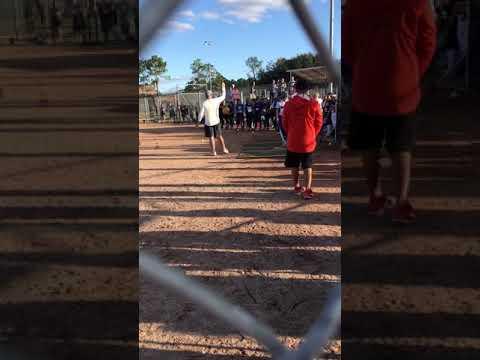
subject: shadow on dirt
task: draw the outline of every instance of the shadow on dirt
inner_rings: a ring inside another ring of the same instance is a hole
[[[334,207],[340,203],[339,184],[339,166],[338,153],[325,151],[318,159],[314,186],[325,188],[325,192],[319,191],[316,199],[309,203],[292,193],[289,172],[283,165],[283,158],[272,158],[264,154],[254,158],[210,159],[206,168],[194,165],[190,168],[180,168],[189,160],[203,159],[187,154],[201,150],[197,139],[196,144],[179,146],[183,155],[170,157],[161,153],[171,148],[159,143],[158,149],[146,141],[145,146],[150,151],[158,150],[158,154],[142,158],[141,171],[180,175],[179,182],[155,181],[155,173],[144,174],[148,181],[141,183],[140,198],[147,208],[141,211],[141,246],[159,256],[164,261],[251,312],[255,316],[271,325],[278,334],[283,336],[302,337],[319,314],[331,289],[338,283],[340,274],[340,239],[335,230],[324,230],[339,227],[340,213],[336,211],[301,208],[321,204]],[[143,323],[152,324],[161,323],[163,331],[198,335],[202,337],[213,336],[238,335],[238,331],[209,316],[198,306],[177,296],[146,278],[141,277],[140,318]],[[211,356],[181,349],[182,340],[178,336],[173,341],[173,351],[142,349],[143,358],[166,357],[237,359],[243,355],[225,355],[225,349],[211,349],[217,353]],[[204,171],[220,178],[218,185],[208,180],[205,184],[188,180],[189,172]],[[251,141],[262,141],[248,134],[229,133],[226,139],[233,142],[235,135],[242,138],[237,140],[239,151]],[[189,136],[193,128],[168,129],[167,136]],[[195,223],[200,219],[212,219],[211,223],[206,222],[200,230],[189,230],[189,224],[196,228],[202,225]],[[244,208],[226,208],[224,203],[245,204]],[[152,166],[153,161],[160,158],[170,162]],[[182,228],[169,227],[175,220],[177,216]],[[271,149],[254,146],[251,151]],[[203,151],[208,153],[208,144],[204,143]],[[318,234],[308,228],[318,227]],[[262,134],[266,139],[274,134]],[[278,203],[288,204],[280,209]],[[268,203],[272,205],[272,209],[264,207]],[[277,142],[274,138],[268,146]]]
[[[473,307],[478,301],[475,290],[479,287],[480,258],[473,243],[470,250],[464,247],[477,236],[480,213],[476,206],[480,192],[472,160],[478,156],[471,142],[472,134],[477,134],[467,108],[460,113],[455,105],[456,100],[436,101],[428,98],[419,114],[417,146],[415,153],[416,162],[412,172],[411,196],[413,203],[418,202],[424,205],[417,210],[417,219],[414,224],[402,226],[392,225],[389,211],[384,218],[369,218],[366,214],[366,199],[364,204],[350,201],[349,196],[366,196],[362,170],[353,153],[345,153],[344,158],[342,193],[345,197],[342,203],[342,284],[345,290],[351,285],[363,286],[380,295],[370,299],[359,296],[343,296],[342,303],[345,309],[342,313],[343,356],[355,356],[361,352],[362,358],[471,359],[479,357],[480,351],[466,344],[459,338],[470,338],[478,340],[478,315],[473,313]],[[382,296],[382,292],[393,286],[398,287],[394,306],[385,301],[391,296]],[[431,313],[419,313],[412,301],[430,305]],[[446,299],[456,311],[451,313],[438,310]],[[364,343],[368,338],[389,338],[389,343]],[[422,339],[433,338],[443,345],[425,345]],[[439,289],[435,297],[425,297],[428,289]],[[385,170],[387,191],[392,191],[393,187]],[[400,244],[402,252],[389,253],[389,246],[398,249]],[[374,308],[387,309],[391,307],[396,310],[373,311]],[[457,295],[456,290],[462,290],[462,295]],[[401,341],[408,337],[408,344]]]

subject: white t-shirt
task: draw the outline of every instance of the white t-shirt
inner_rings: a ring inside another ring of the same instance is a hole
[[[198,118],[198,122],[200,122],[205,115],[205,126],[214,126],[220,124],[219,111],[219,106],[225,99],[226,94],[224,90],[221,96],[219,97],[205,100],[202,106],[202,108]]]

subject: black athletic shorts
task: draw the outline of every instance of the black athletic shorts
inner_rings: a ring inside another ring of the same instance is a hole
[[[205,133],[205,137],[209,138],[213,136],[213,137],[217,138],[217,137],[222,135],[221,130],[221,128],[218,123],[217,125],[211,126],[204,125]]]
[[[354,112],[351,116],[347,144],[353,150],[379,150],[384,146],[390,153],[401,152],[410,152],[414,149],[416,137],[416,119],[414,114],[409,114],[394,116],[377,116]]]
[[[285,160],[285,167],[290,168],[296,168],[298,169],[301,165],[303,169],[305,169],[312,168],[313,162],[313,154],[312,152],[308,153],[299,153],[291,152],[287,150],[287,152]]]

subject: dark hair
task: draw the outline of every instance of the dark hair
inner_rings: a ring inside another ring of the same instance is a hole
[[[304,93],[308,91],[310,87],[310,85],[308,81],[304,79],[300,78],[298,78],[295,83],[295,90],[296,88],[297,92]]]

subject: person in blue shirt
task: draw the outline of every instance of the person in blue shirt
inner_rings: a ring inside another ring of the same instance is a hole
[[[276,117],[276,113],[275,102],[270,100],[267,100],[267,110],[268,114],[269,122],[272,126],[274,130],[278,132],[279,131]]]
[[[279,131],[279,99],[275,98],[271,100],[270,105],[272,121],[277,132]]]
[[[241,126],[242,130],[244,130],[245,126],[245,111],[244,106],[241,102],[237,100],[237,102],[235,106],[235,115],[236,125],[236,129],[238,132]]]
[[[268,104],[267,99],[263,99],[261,103],[262,104],[261,111],[261,119],[263,123],[263,126],[264,130],[269,130],[270,128],[270,122]]]
[[[254,122],[254,129],[256,130],[260,130],[261,128],[261,124],[262,108],[262,104],[261,100],[259,100],[255,103],[254,110],[255,115]]]
[[[250,131],[252,130],[252,126],[254,122],[254,107],[255,102],[251,100],[248,100],[245,107],[245,112],[246,116],[247,126],[248,131]]]
[[[230,101],[228,105],[229,109],[228,125],[228,129],[234,129],[235,121],[235,106],[234,102]]]

